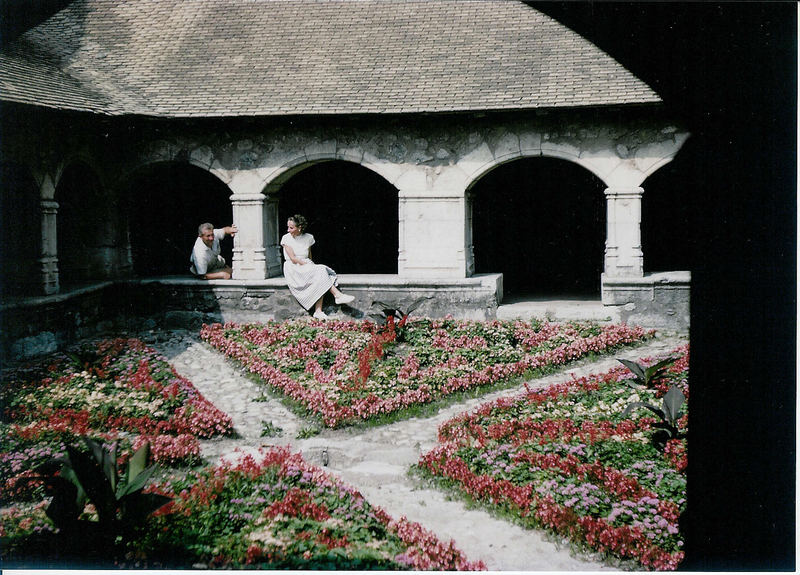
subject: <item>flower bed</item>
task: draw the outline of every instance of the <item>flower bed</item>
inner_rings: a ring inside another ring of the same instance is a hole
[[[357,491],[319,469],[306,463],[299,454],[291,454],[286,447],[259,452],[259,457],[243,456],[235,463],[224,461],[218,466],[190,473],[185,477],[169,480],[154,489],[175,499],[159,511],[147,535],[138,541],[134,554],[147,563],[174,566],[202,565],[213,568],[232,568],[469,570],[486,569],[482,562],[469,562],[451,541],[445,544],[420,526],[405,519],[394,520],[381,509],[370,505]]]
[[[645,568],[661,570],[675,569],[684,556],[677,520],[685,507],[686,428],[687,416],[684,412],[677,423],[681,434],[660,446],[652,441],[656,423],[650,411],[640,409],[632,412],[630,418],[622,416],[626,406],[635,401],[658,405],[669,387],[675,385],[688,400],[688,346],[676,350],[680,357],[653,389],[629,386],[631,372],[621,366],[601,375],[582,378],[488,403],[444,423],[439,430],[439,444],[421,458],[418,467],[423,473],[530,526],[544,527],[594,549],[636,561]]]
[[[4,480],[3,499],[19,499],[35,485],[19,480],[30,474],[32,469],[44,461],[62,454],[64,442],[73,443],[78,436],[91,436],[131,445],[134,449],[149,440],[154,461],[169,465],[188,464],[199,460],[199,439],[232,433],[232,420],[203,397],[191,383],[178,375],[168,363],[154,351],[136,339],[115,339],[57,356],[44,363],[4,373],[0,399],[3,405],[3,422],[0,426],[0,476]]]
[[[592,353],[606,352],[648,338],[653,334],[638,327],[573,322],[566,324],[493,321],[489,322],[418,319],[407,321],[403,319],[397,325],[391,320],[382,328],[371,322],[309,320],[239,325],[233,323],[205,325],[200,333],[203,339],[229,357],[239,362],[273,388],[300,404],[310,413],[320,417],[325,425],[332,427],[378,417],[417,405],[425,404],[457,392],[494,384],[533,372],[538,373]]]
[[[83,566],[129,568],[226,568],[434,570],[485,570],[483,561],[469,562],[452,540],[445,543],[419,525],[402,518],[395,520],[378,507],[371,506],[358,492],[282,447],[259,451],[257,456],[241,455],[236,462],[224,460],[220,465],[185,471],[144,488],[147,492],[165,495],[173,500],[153,513],[128,541],[99,546],[98,540],[81,541],[82,549],[77,554],[45,515],[46,502],[17,505],[0,510],[0,556],[5,564],[38,561],[53,567],[79,562]],[[90,504],[81,517],[96,522],[96,512]]]

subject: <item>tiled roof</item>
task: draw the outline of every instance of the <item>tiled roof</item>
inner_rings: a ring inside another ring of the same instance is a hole
[[[551,18],[517,0],[78,0],[17,40],[0,53],[0,98],[9,101],[111,114],[139,114],[170,117],[374,113],[403,113],[524,109],[654,103],[662,100],[647,86],[600,49]]]

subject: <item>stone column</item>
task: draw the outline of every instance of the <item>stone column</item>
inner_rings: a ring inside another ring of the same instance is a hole
[[[234,237],[233,258],[233,279],[263,279],[267,277],[266,272],[264,241],[264,207],[265,197],[261,192],[235,193],[230,197],[233,210],[233,223],[239,228],[239,233]]]
[[[265,243],[265,252],[267,277],[278,277],[282,275],[282,262],[281,258],[282,250],[279,243],[284,222],[279,222],[279,198],[268,189],[265,201],[264,231]]]
[[[607,201],[607,233],[604,264],[604,271],[606,276],[615,277],[643,277],[643,253],[641,249],[641,206],[643,187],[614,187],[605,189]]]
[[[40,201],[41,219],[41,235],[39,265],[39,269],[42,292],[47,295],[56,293],[60,290],[58,263],[57,228],[57,221],[58,203],[51,199],[44,199]]]
[[[473,230],[473,217],[474,195],[473,191],[468,191],[465,197],[465,264],[466,276],[471,278],[475,273],[474,241]]]
[[[401,277],[414,278],[464,278],[467,274],[466,239],[465,235],[467,207],[463,192],[459,195],[422,195],[417,191],[400,189],[399,194],[399,241],[398,272]]]

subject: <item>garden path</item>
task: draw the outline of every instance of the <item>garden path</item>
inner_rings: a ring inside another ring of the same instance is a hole
[[[494,517],[486,511],[468,508],[464,503],[407,475],[408,468],[435,445],[438,425],[461,412],[471,410],[482,403],[518,393],[523,385],[460,402],[441,409],[434,416],[414,418],[373,428],[325,430],[313,437],[297,440],[297,436],[308,424],[271,396],[259,401],[253,401],[264,395],[262,387],[198,338],[196,333],[177,331],[145,334],[143,339],[163,354],[181,375],[187,378],[213,403],[232,417],[238,437],[202,441],[202,455],[211,462],[240,449],[252,453],[261,446],[289,445],[293,451],[301,451],[307,462],[322,466],[325,451],[329,462],[325,468],[359,490],[372,504],[380,506],[395,518],[405,516],[432,531],[443,541],[453,540],[470,560],[482,559],[492,571],[585,571],[614,570],[597,556],[571,553],[567,544],[539,531],[525,529]],[[567,379],[572,372],[578,376],[605,371],[618,364],[614,357],[634,359],[665,353],[688,341],[684,336],[660,336],[643,346],[594,361],[585,360],[570,365],[570,369],[530,382],[531,387],[542,387]],[[260,437],[265,423],[270,423],[283,429],[279,437]]]

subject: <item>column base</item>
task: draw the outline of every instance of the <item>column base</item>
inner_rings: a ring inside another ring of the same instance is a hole
[[[611,276],[604,273],[601,277],[601,292],[603,306],[612,307],[622,322],[652,326],[656,328],[688,333],[690,324],[690,292],[691,274],[687,271],[673,271],[646,274],[642,277]]]

